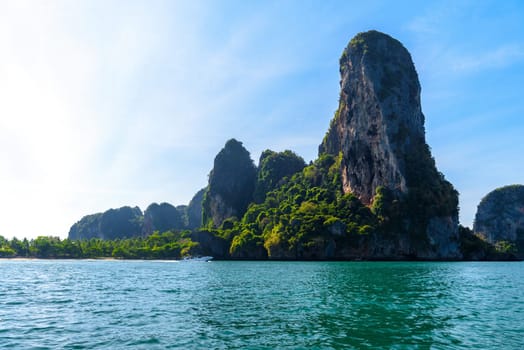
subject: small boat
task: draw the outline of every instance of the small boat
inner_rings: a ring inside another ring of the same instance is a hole
[[[214,259],[212,256],[198,256],[194,257],[186,257],[182,260],[184,261],[191,262],[208,262]]]

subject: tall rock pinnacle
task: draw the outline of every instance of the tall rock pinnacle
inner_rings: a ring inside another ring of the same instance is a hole
[[[421,110],[419,81],[411,56],[400,42],[385,34],[375,31],[369,31],[355,35],[340,57],[341,90],[338,109],[319,150],[320,154],[326,153],[341,157],[341,174],[343,191],[354,193],[365,205],[372,205],[379,191],[385,188],[395,201],[400,200],[403,206],[400,211],[407,213],[399,221],[404,222],[394,230],[407,232],[429,242],[426,257],[458,257],[458,195],[449,182],[438,172],[425,139],[424,116]]]
[[[416,146],[425,144],[424,131],[424,119],[420,104],[420,86],[410,54],[399,41],[377,31],[372,31],[359,34],[352,40],[344,51],[340,60],[341,86],[339,108],[323,143],[320,148],[320,153],[328,153],[336,155],[343,149],[342,172],[344,192],[353,192],[366,204],[371,204],[378,186],[388,187],[396,192],[404,193],[407,191],[406,166],[406,157]]]

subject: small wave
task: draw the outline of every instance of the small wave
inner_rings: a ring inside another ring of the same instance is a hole
[[[160,292],[170,294],[175,294],[180,293],[180,290],[176,289],[163,289],[165,290],[160,290]]]
[[[144,345],[160,344],[161,343],[159,339],[155,337],[150,337],[152,338],[143,339],[132,341],[128,343],[129,346]]]
[[[67,304],[72,303],[75,301],[72,299],[61,299],[57,300],[53,300],[49,303],[54,304]]]
[[[41,327],[36,326],[38,327],[33,327],[29,329],[24,332],[26,334],[38,333],[51,331],[59,329],[55,326],[39,326]]]

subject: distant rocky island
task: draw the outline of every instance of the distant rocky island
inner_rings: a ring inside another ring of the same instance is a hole
[[[118,239],[145,236],[149,236],[156,231],[163,232],[171,230],[193,230],[201,227],[202,217],[202,201],[205,189],[201,189],[193,198],[188,205],[180,205],[176,207],[168,203],[151,203],[143,213],[139,207],[132,207],[126,206],[115,209],[110,209],[102,213],[91,214],[84,217],[70,228],[68,238],[73,240],[100,239]]]
[[[106,250],[104,254],[116,257],[161,258],[176,258],[186,255],[209,255],[223,259],[336,260],[510,260],[524,258],[524,186],[515,185],[497,190],[485,197],[479,206],[473,231],[458,224],[458,193],[438,170],[425,139],[424,117],[420,100],[420,83],[410,54],[398,40],[377,31],[368,31],[356,35],[344,50],[340,59],[340,94],[338,108],[319,147],[318,159],[308,164],[290,149],[279,153],[268,149],[261,154],[257,167],[241,142],[231,138],[217,155],[210,173],[208,186],[198,192],[187,206],[174,206],[168,203],[152,204],[143,212],[137,207],[124,207],[86,216],[71,227],[68,241],[91,242],[128,239],[136,244]],[[150,253],[155,247],[157,255]]]
[[[519,259],[524,259],[524,186],[520,185],[510,185],[495,190],[491,192],[482,199],[478,207],[475,219],[473,230],[478,237],[495,247],[497,251],[503,251],[515,256]]]

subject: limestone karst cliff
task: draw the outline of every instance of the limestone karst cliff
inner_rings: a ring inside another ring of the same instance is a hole
[[[219,227],[225,219],[233,217],[240,218],[243,216],[249,204],[253,199],[256,177],[256,168],[252,160],[248,151],[243,147],[242,143],[234,139],[230,139],[226,143],[223,149],[219,152],[215,158],[213,168],[209,176],[209,184],[204,196],[203,205],[203,217],[204,225],[215,227]]]
[[[108,239],[112,239],[139,236],[142,230],[142,221],[143,217],[142,212],[139,207],[133,207],[126,206],[116,209],[110,209],[104,212],[85,216],[70,228],[69,235],[69,239],[89,239],[93,238]]]
[[[489,243],[494,245],[497,250],[514,254],[520,258],[524,258],[524,185],[510,185],[492,191],[483,198],[478,206],[473,229],[475,234],[484,239]]]
[[[171,230],[180,230],[184,229],[186,225],[180,212],[173,205],[166,203],[157,204],[152,202],[144,212],[142,231],[143,236],[147,236],[151,234],[155,231],[163,232]]]
[[[421,110],[420,99],[420,87],[415,69],[409,53],[398,41],[382,33],[372,31],[356,35],[344,51],[340,60],[341,88],[338,109],[318,153],[343,154],[341,167],[344,192],[352,192],[365,204],[371,204],[377,188],[381,186],[389,188],[398,194],[407,192],[406,173],[406,156],[416,148],[425,144],[424,135],[424,117]]]
[[[187,228],[193,230],[198,228],[202,226],[202,204],[204,196],[206,190],[207,189],[203,188],[196,193],[190,201],[186,209],[187,221]]]
[[[458,217],[458,193],[437,169],[425,136],[425,118],[422,112],[418,77],[410,54],[399,41],[376,30],[358,34],[349,42],[340,59],[341,88],[338,109],[320,146],[318,158],[306,165],[302,158],[290,151],[278,152],[266,150],[262,154],[257,168],[242,143],[234,139],[229,140],[215,158],[207,187],[196,195],[188,206],[177,206],[186,227],[194,231],[179,233],[191,247],[191,251],[228,259],[261,259],[314,260],[331,259],[418,260],[498,259],[507,257],[497,254],[494,247],[465,228],[459,232]],[[84,231],[99,219],[96,215],[84,218]],[[146,227],[150,222],[147,210],[143,220]],[[170,219],[177,215],[171,210]]]
[[[369,31],[355,36],[344,51],[340,60],[341,87],[338,110],[319,149],[320,154],[342,155],[340,169],[343,192],[355,194],[365,205],[372,205],[379,190],[389,192],[392,201],[401,201],[397,205],[401,211],[398,225],[395,229],[399,234],[410,233],[397,240],[398,245],[391,254],[403,252],[408,255],[431,258],[459,258],[458,233],[458,194],[437,170],[425,139],[424,120],[420,99],[420,85],[415,68],[409,53],[400,42],[385,34],[375,31]]]
[[[87,215],[71,226],[68,236],[69,239],[78,240],[84,240],[93,238],[106,239],[116,239],[149,236],[155,231],[162,232],[175,230],[177,231],[190,229],[194,229],[201,226],[201,204],[203,193],[203,189],[194,196],[189,205],[180,205],[176,207],[168,203],[151,203],[143,214],[139,207],[131,207],[127,206],[115,209],[110,209],[102,213]]]

